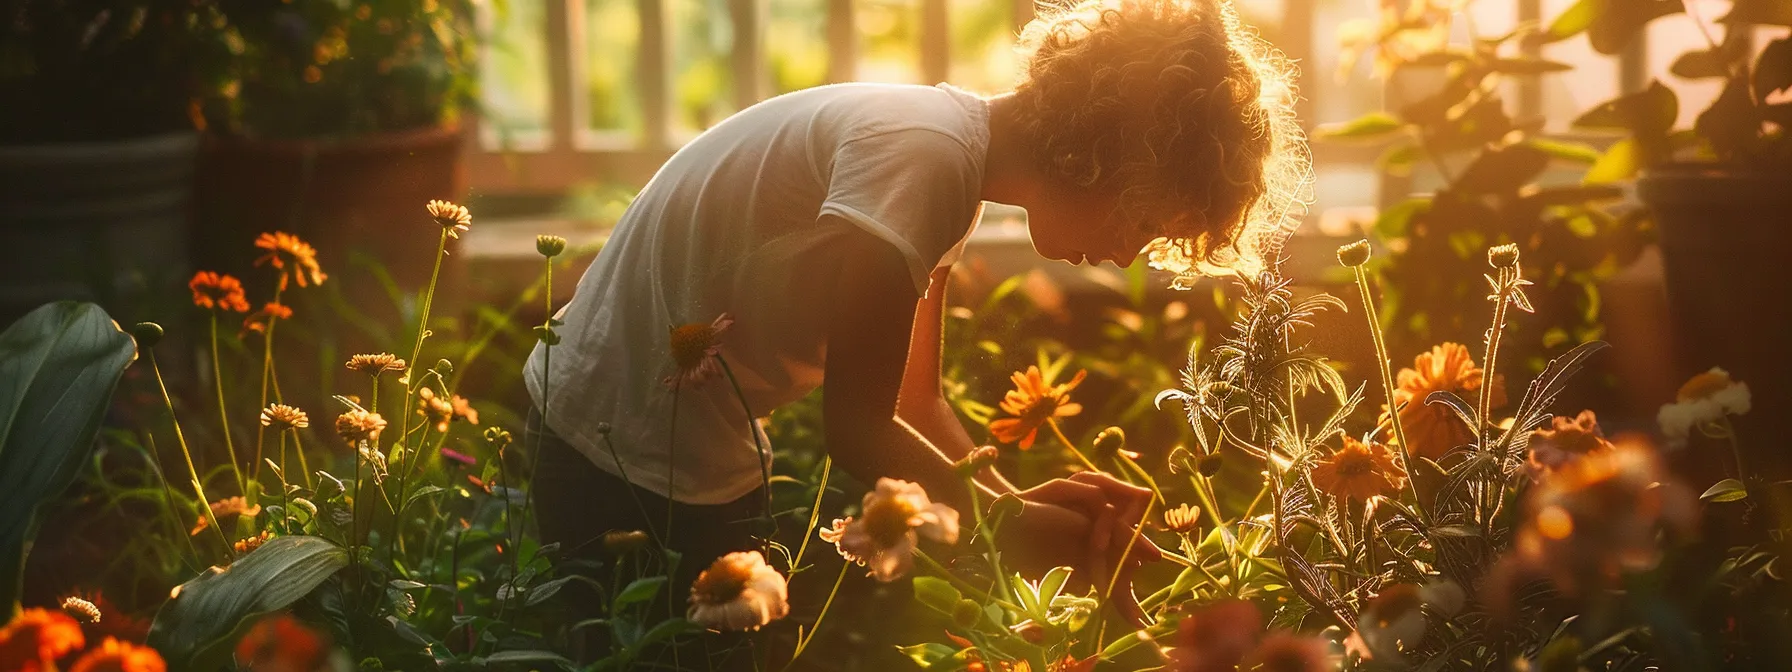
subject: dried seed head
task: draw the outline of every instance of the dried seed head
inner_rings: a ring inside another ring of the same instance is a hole
[[[603,534],[602,542],[606,550],[615,555],[621,555],[631,553],[644,547],[650,538],[645,532],[637,530],[627,531],[613,530]]]
[[[969,629],[976,625],[982,618],[982,610],[976,602],[966,599],[961,599],[955,605],[951,615],[953,624],[962,629]]]
[[[1098,434],[1094,442],[1094,452],[1098,458],[1105,458],[1115,456],[1126,445],[1126,437],[1124,431],[1119,427],[1108,427]]]
[[[84,624],[94,624],[101,622],[102,614],[99,608],[92,602],[77,596],[68,596],[62,601],[61,608],[67,615]]]
[[[1361,266],[1370,258],[1371,252],[1368,240],[1364,239],[1337,248],[1337,255],[1340,265],[1353,268]]]
[[[545,257],[550,258],[557,256],[563,253],[566,247],[567,243],[566,239],[560,236],[546,235],[538,235],[536,239],[536,248],[539,253]]]
[[[140,348],[148,349],[153,348],[161,341],[165,333],[161,326],[153,322],[140,322],[134,326],[131,333],[136,340]]]
[[[1197,471],[1204,477],[1211,478],[1219,472],[1223,466],[1223,459],[1220,453],[1216,452],[1200,458],[1197,463]]]
[[[1488,252],[1489,263],[1496,268],[1512,268],[1518,264],[1520,252],[1518,246],[1509,243],[1491,248]]]

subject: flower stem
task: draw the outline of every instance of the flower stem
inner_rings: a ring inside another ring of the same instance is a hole
[[[282,515],[285,534],[292,534],[292,518],[290,512],[290,504],[287,483],[287,446],[286,441],[288,432],[282,429],[279,433],[280,475],[280,490],[282,506]]]
[[[762,516],[771,524],[771,529],[767,533],[767,537],[761,540],[762,552],[769,556],[769,536],[776,533],[776,522],[772,512],[772,497],[769,485],[771,454],[763,442],[757,420],[750,407],[727,360],[719,352],[716,357],[728,379],[737,398],[740,402],[747,417],[748,429],[753,438],[762,474],[762,487],[764,495]]]
[[[996,604],[1014,613],[1027,613],[1026,610],[1011,602],[991,595],[958,577],[917,547],[914,551],[914,556],[931,572],[938,575],[963,593],[983,602]]]
[[[210,500],[204,492],[202,482],[191,456],[190,448],[185,439],[169,394],[152,349],[144,351],[157,382],[159,390],[169,414],[192,484],[202,512],[211,528],[215,530],[225,550],[226,557],[230,557],[234,550],[210,507]]]
[[[662,543],[663,549],[670,550],[671,546],[676,498],[675,482],[676,470],[676,429],[682,378],[674,379],[672,407],[668,432],[666,514],[666,521]]]
[[[213,309],[210,313],[210,351],[213,367],[212,371],[217,395],[220,418],[220,428],[223,433],[233,473],[239,486],[239,493],[249,495],[238,460],[229,426],[229,419],[223,387],[217,332],[217,311]]]
[[[149,451],[150,465],[164,493],[164,510],[173,528],[173,533],[185,540],[191,555],[187,563],[189,569],[196,570],[192,563],[198,561],[198,551],[182,522],[175,514],[176,501],[172,493],[172,489],[161,466],[161,459],[152,434],[145,430],[144,439]]]
[[[1401,407],[1396,403],[1394,380],[1391,364],[1373,296],[1370,289],[1366,272],[1360,265],[1353,269],[1376,354],[1391,424],[1396,438],[1400,465],[1407,473],[1407,486],[1414,503],[1414,508],[1422,517],[1427,518],[1426,508],[1419,495],[1416,484],[1417,477],[1410,453],[1410,444],[1406,436],[1400,416]]]
[[[1102,473],[1104,471],[1092,463],[1062,431],[1055,419],[1048,419],[1046,423],[1060,442],[1075,455],[1084,467],[1092,472]]]
[[[628,486],[630,497],[635,503],[641,515],[643,525],[647,527],[646,532],[658,542],[660,542],[661,536],[654,528],[651,523],[651,516],[640,497],[637,490],[628,474],[625,466],[608,435],[603,435],[603,439],[617,466],[619,474]]]
[[[536,488],[534,482],[538,475],[539,460],[541,449],[541,437],[548,432],[548,417],[552,398],[550,394],[552,344],[543,335],[542,397],[544,401],[540,409],[540,426],[535,447],[530,452],[529,487],[525,497],[525,503],[519,536],[527,533],[530,518],[533,513]],[[553,316],[552,299],[552,258],[545,258],[544,299],[545,315],[543,325],[544,329],[551,329]],[[652,535],[651,524],[642,505],[643,523]],[[629,483],[631,496],[641,505],[631,483]],[[624,479],[628,481],[626,472],[622,472]],[[611,453],[615,454],[611,445]]]
[[[812,640],[826,616],[848,570],[853,564],[849,562],[843,562],[835,582],[814,622],[810,626],[805,636],[800,637],[793,652],[790,660],[780,671],[788,671]]]
[[[810,510],[810,518],[803,538],[800,544],[799,549],[790,566],[793,571],[801,566],[801,561],[811,540],[814,536],[820,519],[820,509],[831,474],[831,456],[823,455],[823,471],[818,485],[814,502]]]
[[[260,395],[257,410],[264,409],[268,404],[268,396],[270,380],[273,375],[274,368],[271,345],[278,319],[270,313],[266,332],[263,339],[264,349],[261,372]],[[265,433],[265,428],[257,424],[256,429],[257,436],[256,443],[255,463],[251,478],[259,483],[259,469],[262,458]],[[285,284],[285,276],[282,275],[276,285],[272,303],[279,303]],[[275,389],[276,400],[280,397],[276,382]]]

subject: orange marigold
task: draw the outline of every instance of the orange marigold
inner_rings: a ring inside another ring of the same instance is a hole
[[[303,287],[320,284],[328,277],[321,270],[316,258],[316,250],[309,244],[294,235],[277,231],[270,233],[263,232],[255,242],[255,246],[268,252],[254,261],[257,267],[265,264],[270,265],[279,272],[279,286],[283,291],[291,280]]]
[[[1030,366],[1026,372],[1016,372],[1010,377],[1016,388],[1009,391],[1000,405],[1001,410],[1017,417],[997,419],[987,426],[994,437],[1002,443],[1017,443],[1022,450],[1029,449],[1035,442],[1038,430],[1042,425],[1058,417],[1068,417],[1080,414],[1082,406],[1069,401],[1068,394],[1086,378],[1086,371],[1079,370],[1072,380],[1064,384],[1055,386],[1045,378],[1037,366]]]
[[[1387,446],[1377,443],[1365,444],[1346,436],[1343,448],[1318,461],[1311,474],[1314,486],[1322,491],[1344,499],[1366,500],[1374,496],[1392,496],[1404,486],[1406,474],[1399,466]]]
[[[241,282],[233,276],[209,271],[198,271],[190,281],[189,288],[193,294],[193,301],[198,307],[236,312],[247,312],[249,308]]]
[[[1466,425],[1447,407],[1427,404],[1426,399],[1436,391],[1451,391],[1473,404],[1483,384],[1484,372],[1475,362],[1466,347],[1460,344],[1447,342],[1415,357],[1413,368],[1403,368],[1398,372],[1394,400],[1401,408],[1399,418],[1407,438],[1413,445],[1408,447],[1411,455],[1437,459],[1451,449],[1472,442],[1475,432]],[[1506,403],[1503,378],[1496,376],[1493,384],[1491,405],[1496,409]],[[1389,424],[1388,409],[1384,404],[1380,423]]]
[[[56,669],[55,661],[85,646],[85,638],[79,623],[64,613],[41,608],[32,608],[24,610],[4,627],[0,629],[0,669],[33,672]]]
[[[257,333],[266,333],[273,321],[292,318],[293,312],[290,307],[278,302],[268,302],[260,309],[248,315],[243,322],[243,329],[244,333],[252,332]]]
[[[454,406],[450,400],[441,398],[433,389],[426,386],[420,389],[417,394],[419,407],[417,414],[425,417],[434,424],[435,430],[439,433],[444,433],[448,431],[449,423],[454,417]]]
[[[108,636],[101,645],[90,650],[78,659],[70,672],[165,672],[166,666],[159,654],[152,648],[118,640]]]
[[[260,619],[238,644],[235,651],[237,663],[250,670],[294,670],[305,671],[325,668],[331,654],[331,644],[325,636],[288,614],[283,613]]]

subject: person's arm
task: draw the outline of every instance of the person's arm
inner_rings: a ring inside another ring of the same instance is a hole
[[[896,414],[936,447],[942,453],[953,460],[962,459],[976,445],[944,397],[941,380],[944,308],[950,267],[941,267],[932,273],[927,294],[917,303],[908,347],[907,362],[901,384]],[[978,474],[978,480],[997,493],[1013,492],[1017,489],[992,468]]]

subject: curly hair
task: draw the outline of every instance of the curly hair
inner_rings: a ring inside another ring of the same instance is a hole
[[[1282,241],[1298,224],[1312,195],[1311,159],[1294,113],[1293,66],[1241,21],[1229,0],[1082,0],[1072,5],[1045,7],[1023,30],[1018,44],[1026,62],[1024,78],[1014,91],[1023,132],[1033,147],[1034,159],[1051,175],[1085,187],[1116,190],[1124,223],[1155,236],[1147,252],[1151,266],[1177,273],[1176,287],[1186,287],[1199,276],[1236,273],[1252,276],[1275,263]]]

